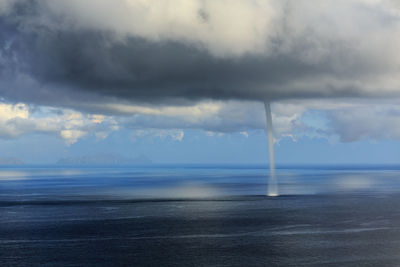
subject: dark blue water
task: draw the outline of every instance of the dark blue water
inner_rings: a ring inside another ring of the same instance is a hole
[[[398,266],[400,262],[400,170],[396,166],[294,167],[278,169],[279,188],[281,196],[273,198],[264,196],[267,191],[267,169],[257,166],[162,166],[107,168],[74,168],[44,167],[0,168],[0,266],[214,266]]]

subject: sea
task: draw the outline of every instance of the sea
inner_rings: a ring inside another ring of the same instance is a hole
[[[279,196],[267,197],[269,169],[262,165],[177,165],[117,166],[93,166],[89,167],[71,166],[6,166],[0,168],[0,266],[400,266],[400,166],[379,165],[307,166],[278,166],[276,173],[279,189]]]

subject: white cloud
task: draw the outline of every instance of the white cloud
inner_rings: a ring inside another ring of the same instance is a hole
[[[93,123],[99,124],[103,122],[105,118],[103,115],[95,114],[93,115],[91,115],[91,119]]]
[[[294,114],[295,117],[299,117],[299,120],[295,120],[296,123],[301,122],[301,124],[290,126],[286,132],[287,133],[291,132],[296,139],[296,129],[299,137],[306,135],[310,137],[319,137],[331,139],[337,136],[341,142],[353,142],[361,140],[400,140],[400,105],[396,99],[391,100],[379,99],[370,99],[362,100],[358,99],[332,100],[316,100],[293,101],[287,105],[284,103],[277,104],[275,111],[279,114],[281,108],[289,107],[286,112]],[[313,122],[309,122],[303,119],[306,112],[314,110],[320,115],[314,115]]]
[[[236,132],[248,138],[250,130],[264,130],[266,126],[265,119],[265,114],[262,103],[230,101],[226,102],[214,101],[208,101],[189,106],[141,106],[124,104],[124,115],[114,115],[88,114],[66,109],[57,109],[45,107],[30,107],[22,103],[16,104],[0,103],[0,138],[6,139],[15,138],[25,134],[34,133],[54,134],[64,139],[66,144],[70,145],[87,136],[92,135],[99,140],[105,140],[111,132],[123,129],[132,130],[132,140],[145,137],[158,138],[164,139],[169,138],[174,141],[183,141],[186,129],[195,129],[204,130],[208,136],[216,136]],[[366,139],[378,140],[385,139],[400,139],[400,106],[393,101],[387,100],[374,101],[370,100],[358,100],[350,99],[339,102],[314,99],[316,100],[290,101],[273,103],[272,108],[276,142],[283,138],[289,138],[296,140],[305,136],[331,139],[337,137],[344,142],[351,142]]]
[[[0,103],[0,138],[10,139],[17,138],[22,135],[32,133],[36,133],[53,134],[59,136],[65,140],[66,144],[70,145],[74,143],[79,139],[91,133],[97,133],[97,136],[105,138],[108,133],[118,129],[117,123],[113,118],[101,115],[89,115],[66,109],[62,110],[44,107],[40,109],[30,111],[29,107],[22,103],[14,104]]]
[[[208,101],[189,106],[167,107],[147,106],[143,109],[139,106],[124,106],[124,116],[114,116],[120,125],[126,128],[136,130],[140,133],[142,129],[174,130],[189,129],[196,129],[205,130],[208,136],[212,136],[216,133],[219,134],[236,132],[241,133],[246,136],[248,130],[254,130],[265,129],[266,125],[264,107],[262,103],[231,101],[224,102],[220,101],[216,101],[210,102]],[[273,104],[273,117],[276,137],[280,138],[288,136],[305,127],[301,121],[301,115],[305,108],[299,105],[289,104]],[[130,115],[128,111],[132,112]]]
[[[184,131],[180,131],[176,132],[176,133],[172,135],[172,139],[179,141],[182,141],[184,136]]]
[[[272,21],[280,10],[273,5],[273,1],[257,0],[252,1],[240,0],[201,1],[197,0],[164,0],[160,1],[138,0],[111,1],[105,0],[88,0],[82,1],[78,0],[60,1],[45,1],[53,13],[66,17],[73,21],[72,25],[77,28],[98,29],[117,32],[122,41],[125,36],[137,36],[154,41],[164,40],[183,41],[201,47],[206,47],[213,53],[217,55],[236,55],[256,51],[260,52],[265,51],[269,33],[273,30]],[[66,25],[57,25],[61,28]]]
[[[334,133],[338,135],[341,141],[348,142],[356,141],[364,139],[378,140],[387,139],[400,139],[400,105],[387,104],[383,105],[370,104],[365,106],[349,108],[331,111],[329,114],[329,118],[331,122],[331,127]]]
[[[26,105],[21,103],[13,105],[7,104],[1,104],[0,102],[0,121],[5,121],[16,118],[20,118],[24,119],[28,118],[29,114],[29,111]]]
[[[84,136],[88,133],[80,130],[61,130],[60,134],[62,138],[64,138],[65,139],[67,144],[70,145],[77,142],[79,138],[83,137]]]
[[[240,132],[240,134],[247,138],[248,138],[249,134],[245,131],[241,131],[243,132]]]
[[[146,137],[155,138],[165,139],[168,138],[171,140],[176,141],[182,141],[184,137],[184,132],[183,130],[175,129],[168,129],[170,130],[160,129],[149,128],[145,129],[141,129],[133,130],[131,133],[131,139],[132,141],[136,141],[138,139]]]

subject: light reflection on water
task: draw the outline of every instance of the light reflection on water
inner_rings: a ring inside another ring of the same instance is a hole
[[[268,169],[255,166],[178,166],[165,166],[90,168],[56,167],[36,167],[6,168],[0,169],[0,200],[47,198],[83,198],[87,197],[120,199],[133,198],[202,198],[224,196],[265,195],[267,191]],[[277,169],[280,195],[301,195],[347,193],[375,193],[400,192],[400,170],[395,169],[387,170],[383,168],[355,169],[343,168],[298,168],[293,167]]]
[[[27,172],[12,170],[0,170],[0,181],[18,180],[22,180],[25,179],[28,174]]]

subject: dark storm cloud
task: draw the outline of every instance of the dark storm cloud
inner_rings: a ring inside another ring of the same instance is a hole
[[[265,48],[252,50],[253,37],[244,40],[242,46],[231,51],[228,43],[213,43],[214,35],[207,39],[178,36],[151,38],[144,33],[126,32],[121,36],[121,30],[102,26],[93,26],[93,22],[81,21],[74,17],[74,13],[56,13],[53,6],[62,3],[50,4],[46,1],[9,1],[9,6],[0,14],[0,70],[1,74],[0,93],[9,100],[78,107],[82,101],[113,101],[124,100],[136,102],[161,103],[168,101],[196,101],[204,99],[236,99],[253,100],[320,97],[377,96],[391,96],[399,94],[397,79],[388,84],[382,81],[386,75],[395,75],[397,59],[386,60],[397,40],[394,36],[391,45],[383,52],[382,42],[358,45],[370,37],[378,38],[379,34],[359,32],[342,33],[340,27],[335,24],[311,25],[316,21],[298,18],[302,9],[311,12],[305,4],[300,11],[293,11],[294,2],[288,1],[289,8],[275,17],[267,32],[255,37],[265,38]],[[213,13],[204,8],[197,10],[196,16],[202,24],[212,23]],[[394,15],[376,13],[376,33],[382,28],[382,18]],[[363,17],[374,11],[362,9],[357,15]],[[360,5],[366,1],[352,1]],[[360,26],[367,27],[361,19]],[[394,33],[398,32],[391,24]],[[315,12],[320,12],[317,5]],[[342,8],[347,6],[341,2]],[[334,10],[330,15],[335,16]]]

